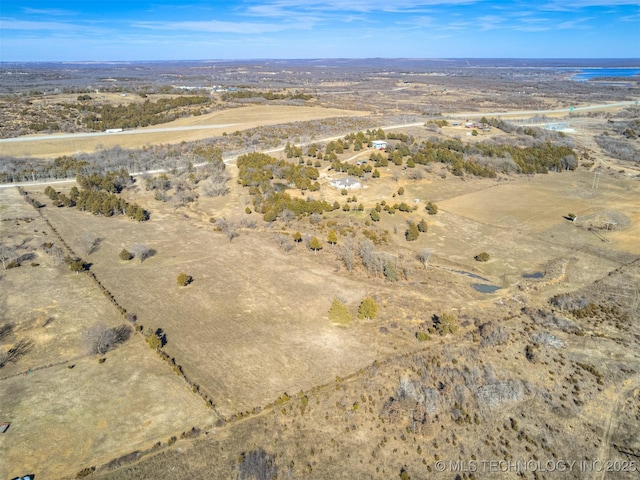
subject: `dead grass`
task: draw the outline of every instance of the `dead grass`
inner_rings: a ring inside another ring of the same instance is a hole
[[[0,445],[5,461],[0,464],[0,473],[5,479],[31,472],[46,478],[67,478],[88,465],[100,465],[131,450],[150,448],[156,441],[164,442],[177,432],[187,430],[196,425],[213,424],[217,418],[198,396],[189,391],[182,380],[148,348],[140,338],[136,338],[127,345],[109,353],[105,363],[99,363],[95,357],[87,357],[60,365],[1,380],[0,397],[3,417],[11,421],[10,431],[0,437]]]
[[[223,233],[214,232],[213,225],[199,228],[175,215],[169,215],[140,224],[91,216],[79,212],[57,209],[47,212],[57,229],[73,244],[79,240],[83,231],[91,231],[104,239],[99,250],[91,256],[92,270],[128,311],[134,311],[145,327],[162,328],[167,335],[168,343],[165,349],[183,367],[186,374],[209,394],[223,414],[231,414],[265,404],[284,391],[294,392],[325,381],[373,359],[371,348],[353,332],[335,328],[326,318],[331,299],[338,295],[345,295],[355,302],[365,295],[366,287],[357,281],[332,277],[330,267],[319,266],[308,252],[291,253],[286,258],[269,239],[268,235],[243,233],[231,243]],[[135,262],[123,263],[117,257],[124,244],[143,242],[158,253],[141,264]],[[175,277],[182,270],[195,279],[188,287],[179,290],[175,285]]]
[[[219,111],[195,117],[180,119],[170,123],[153,126],[126,132],[86,136],[82,134],[66,135],[49,135],[47,139],[31,140],[31,136],[25,136],[23,141],[2,142],[3,154],[18,157],[29,156],[47,158],[53,158],[63,155],[71,155],[78,152],[92,152],[98,149],[106,149],[118,146],[125,148],[141,148],[149,145],[179,143],[183,141],[192,141],[256,127],[291,122],[294,118],[297,122],[334,117],[368,115],[369,112],[317,107],[303,107],[269,105],[242,107]],[[181,130],[182,127],[202,127],[202,129]]]

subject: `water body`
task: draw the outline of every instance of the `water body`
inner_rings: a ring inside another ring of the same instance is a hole
[[[572,78],[578,81],[585,81],[597,78],[615,78],[628,79],[632,77],[640,76],[640,68],[581,68],[579,73],[574,74]]]
[[[482,293],[493,293],[501,288],[497,286],[488,284],[481,284],[475,283],[471,285],[474,289]]]
[[[522,276],[523,278],[528,279],[539,279],[543,277],[545,273],[541,272],[534,272],[532,273],[523,273]]]

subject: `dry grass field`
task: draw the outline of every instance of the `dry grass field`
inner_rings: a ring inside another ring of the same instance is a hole
[[[301,107],[275,105],[271,106],[250,106],[227,109],[195,117],[188,117],[164,124],[116,133],[66,134],[53,134],[33,140],[33,136],[20,137],[18,141],[1,142],[3,154],[20,157],[53,158],[64,155],[72,155],[78,152],[92,152],[98,149],[106,149],[118,146],[125,148],[141,148],[148,145],[179,143],[185,141],[193,141],[260,126],[272,125],[297,121],[304,121],[343,116],[353,116],[368,115],[370,112],[308,106]]]
[[[140,178],[121,195],[150,211],[150,220],[141,223],[53,206],[40,185],[28,186],[29,196],[46,205],[37,212],[15,189],[0,189],[2,242],[32,255],[18,267],[0,271],[0,320],[13,326],[0,339],[2,352],[24,339],[32,342],[25,354],[0,368],[0,422],[11,420],[11,428],[0,436],[0,451],[9,462],[0,463],[0,476],[8,477],[34,472],[37,478],[74,478],[85,466],[99,467],[90,479],[250,478],[252,454],[259,455],[258,465],[277,465],[278,478],[434,478],[439,461],[515,460],[629,460],[614,444],[638,452],[633,432],[638,423],[640,303],[640,184],[637,178],[604,168],[596,189],[589,169],[529,176],[501,174],[492,179],[447,175],[445,164],[430,164],[415,181],[406,169],[391,165],[347,195],[356,196],[364,211],[327,211],[316,224],[309,217],[265,223],[260,214],[244,212],[252,197],[238,183],[238,169],[229,164],[228,194],[212,198],[202,196],[187,206],[156,200]],[[160,126],[165,132],[67,139],[2,145],[36,149],[51,156],[117,145],[128,147],[186,141],[255,126],[363,113],[314,107],[266,107],[235,108]],[[102,356],[87,355],[85,333],[98,322],[114,328],[126,321],[87,273],[74,274],[42,245],[63,242],[90,264],[89,270],[127,313],[134,313],[142,333],[160,330],[167,340],[161,351],[174,361],[194,388],[137,335]],[[374,247],[394,260],[401,274],[398,282],[369,274],[361,263],[348,272],[340,257],[348,240],[361,241],[366,233],[387,240]],[[327,314],[334,298],[340,298],[354,315],[366,296],[372,296],[380,307],[375,320],[355,319],[344,327],[331,322]],[[327,184],[339,175],[325,163],[320,170],[320,192],[290,190],[292,195],[345,203],[347,197]],[[322,239],[323,249],[313,253],[302,241],[285,254],[275,238],[297,232]],[[418,208],[411,212],[382,213],[380,222],[370,223],[368,212],[380,201],[405,202]],[[413,243],[404,239],[408,222],[426,220],[429,228]],[[458,330],[445,336],[435,332],[444,312],[456,315]],[[152,250],[144,261],[120,259],[119,253],[138,244]],[[235,226],[235,238],[216,226],[222,217]],[[506,139],[506,134],[493,132],[463,141]],[[487,471],[465,471],[466,478],[498,478]],[[94,252],[86,252],[86,234],[100,239]],[[180,271],[194,279],[182,288],[175,282]],[[337,246],[326,243],[330,227],[339,232]],[[480,282],[500,289],[484,294],[472,286]],[[438,203],[438,215],[428,215],[424,208],[429,201]],[[196,438],[175,438],[194,427],[202,431]],[[418,262],[418,252],[430,250],[428,266]],[[445,136],[462,136],[462,129],[442,129]],[[410,133],[428,138],[433,132],[407,128]],[[131,452],[139,452],[118,464],[105,465]],[[352,163],[369,155],[346,152]],[[441,478],[456,477],[448,462]],[[474,259],[481,251],[490,254],[487,263]],[[551,477],[526,471],[525,478]],[[577,469],[566,478],[585,478]],[[517,471],[499,477],[518,478]],[[597,473],[588,478],[613,478]]]
[[[62,478],[95,462],[105,462],[136,449],[143,450],[193,427],[215,423],[217,417],[189,387],[136,335],[122,347],[106,354],[104,363],[98,363],[98,357],[87,354],[83,335],[96,323],[118,327],[124,319],[87,276],[72,273],[65,265],[55,265],[52,258],[42,252],[41,245],[44,241],[60,242],[32,207],[25,202],[15,189],[1,189],[0,193],[2,237],[18,243],[33,246],[36,253],[30,264],[2,271],[0,278],[0,301],[3,326],[12,325],[9,335],[3,334],[2,347],[12,347],[22,340],[30,342],[30,347],[24,355],[5,365],[0,372],[0,419],[12,422],[8,432],[0,436],[0,449],[3,453],[0,471],[1,478],[9,478],[29,472],[45,478]]]
[[[90,256],[93,271],[126,309],[137,314],[139,323],[146,327],[161,328],[167,335],[166,351],[182,365],[187,376],[200,385],[213,398],[220,411],[227,415],[261,406],[285,392],[295,392],[323,383],[348,370],[359,368],[373,360],[375,353],[365,339],[348,330],[337,328],[327,321],[326,312],[334,296],[342,296],[354,302],[367,294],[367,283],[333,277],[331,267],[320,265],[312,258],[297,254],[295,265],[270,241],[267,234],[242,234],[231,242],[221,233],[214,231],[213,226],[199,227],[176,215],[169,215],[140,224],[118,219],[108,219],[59,209],[45,213],[63,236],[76,246],[84,232],[92,232],[102,239],[100,249]],[[144,243],[157,252],[143,263],[119,261],[120,250],[136,243]],[[183,270],[195,279],[189,287],[176,287],[176,276]]]

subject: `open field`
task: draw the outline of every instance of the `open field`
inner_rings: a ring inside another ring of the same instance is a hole
[[[200,398],[185,388],[184,382],[140,340],[140,338],[108,355],[105,364],[100,364],[95,357],[87,357],[1,380],[0,398],[3,418],[11,418],[10,435],[4,435],[0,440],[4,460],[0,469],[3,478],[10,478],[28,471],[44,478],[65,478],[92,464],[101,464],[136,450],[149,450],[157,441],[166,442],[171,436],[216,422],[216,417]]]
[[[368,286],[354,280],[335,278],[331,275],[331,266],[318,265],[313,259],[296,256],[302,263],[291,265],[265,234],[242,235],[230,242],[225,235],[208,228],[198,227],[173,215],[137,225],[126,221],[117,221],[59,210],[47,213],[60,232],[74,244],[84,231],[91,231],[103,239],[99,250],[91,255],[92,269],[126,309],[137,314],[139,323],[146,327],[161,328],[167,335],[166,351],[178,360],[188,377],[200,385],[211,396],[222,413],[228,415],[263,405],[285,391],[296,392],[327,381],[344,372],[345,366],[358,367],[372,361],[376,353],[365,340],[354,332],[333,327],[324,315],[333,297],[343,296],[353,301],[365,296]],[[158,252],[141,264],[133,263],[124,264],[117,258],[122,248],[142,241]],[[194,277],[194,283],[183,290],[175,286],[175,278],[181,270]]]
[[[393,78],[380,74],[360,83],[354,78],[328,78],[316,85],[311,106],[228,103],[228,108],[130,132],[1,143],[3,153],[47,157],[100,150],[89,162],[120,160],[136,165],[136,152],[108,151],[116,144],[163,160],[146,174],[114,180],[93,163],[94,180],[79,178],[76,187],[108,190],[148,211],[149,219],[135,222],[124,206],[104,214],[107,200],[85,204],[86,212],[68,205],[74,183],[54,184],[42,173],[39,184],[0,190],[0,422],[11,422],[0,441],[0,478],[34,473],[38,479],[75,479],[80,472],[101,480],[192,478],[414,478],[551,478],[547,462],[580,462],[562,478],[637,478],[640,366],[640,186],[637,163],[613,156],[616,147],[626,155],[635,148],[629,132],[638,110],[626,106],[580,118],[580,132],[571,137],[513,124],[473,133],[463,126],[429,124],[432,98],[440,111],[480,117],[483,112],[569,108],[586,91],[604,103],[629,102],[634,89],[614,91],[578,84],[565,95],[523,94],[508,82],[489,78],[412,76]],[[318,151],[287,152],[282,146],[318,138],[302,122],[314,119],[362,116],[405,108],[408,118],[372,115],[372,131],[389,119],[398,127],[387,132],[386,162],[376,163],[373,147],[357,149],[348,132],[330,134],[346,146],[318,139]],[[236,152],[249,146],[277,157],[259,166],[219,160],[216,144]],[[523,175],[516,149],[502,156],[505,144],[549,159],[564,147],[560,164],[534,164],[540,173]],[[127,338],[112,340],[106,353],[95,354],[95,333],[123,327]],[[362,170],[350,170],[363,187],[342,191],[329,185],[358,163]],[[524,470],[490,471],[484,461],[522,462]],[[372,318],[357,315],[366,296],[378,307]],[[108,93],[103,101],[141,102],[137,96]],[[618,462],[618,471],[593,470],[593,462]],[[407,241],[411,223],[423,227],[414,241]],[[320,214],[300,209],[326,200]],[[86,271],[72,272],[75,256],[85,262]],[[606,130],[611,151],[595,141]],[[186,286],[176,284],[181,271],[192,277]],[[238,139],[236,144],[221,142],[223,132]],[[437,215],[426,211],[427,202],[437,203]],[[122,255],[146,249],[147,258]],[[335,316],[334,300],[347,311]],[[543,154],[529,147],[547,145]],[[50,185],[65,195],[44,191]]]
[[[92,152],[98,149],[112,148],[118,146],[125,148],[138,148],[159,143],[167,144],[198,140],[255,127],[298,121],[303,121],[342,116],[353,116],[368,115],[363,111],[342,110],[335,108],[280,106],[260,106],[251,106],[219,111],[195,117],[189,117],[158,126],[147,127],[119,133],[103,133],[98,136],[81,134],[64,135],[58,140],[55,134],[46,139],[40,139],[33,141],[28,137],[22,137],[25,141],[9,141],[1,142],[3,155],[28,156],[50,158],[82,152]]]
[[[54,258],[42,252],[42,243],[49,241],[59,244],[54,234],[33,208],[23,201],[17,190],[2,190],[1,194],[3,237],[35,252],[30,264],[2,271],[0,299],[2,324],[11,328],[2,334],[2,347],[27,342],[26,352],[0,369],[0,417],[11,422],[10,435],[0,435],[0,446],[4,460],[0,465],[0,477],[11,478],[28,470],[46,478],[61,478],[96,461],[105,462],[136,449],[143,450],[193,427],[215,423],[217,417],[153,351],[137,335],[125,346],[104,356],[107,362],[99,363],[97,357],[87,353],[84,335],[95,324],[118,327],[124,319],[88,277],[61,268]]]

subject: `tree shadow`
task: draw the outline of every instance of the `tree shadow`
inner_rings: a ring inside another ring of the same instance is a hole
[[[11,323],[7,323],[1,326],[0,327],[0,340],[2,340],[6,338],[12,334],[15,327],[15,324]]]
[[[94,244],[88,253],[88,255],[92,254],[99,250],[104,240],[104,238],[96,238],[94,242]]]
[[[114,333],[114,343],[119,344],[126,342],[130,338],[132,334],[132,330],[129,326],[125,324],[120,326],[113,329]]]
[[[155,335],[159,338],[161,342],[161,346],[164,347],[167,343],[167,339],[166,334],[163,330],[162,328],[158,328],[155,332]]]
[[[21,339],[14,345],[15,346],[4,353],[0,352],[0,368],[10,362],[15,362],[21,357],[25,355],[31,351],[33,347],[33,341],[29,339]]]

